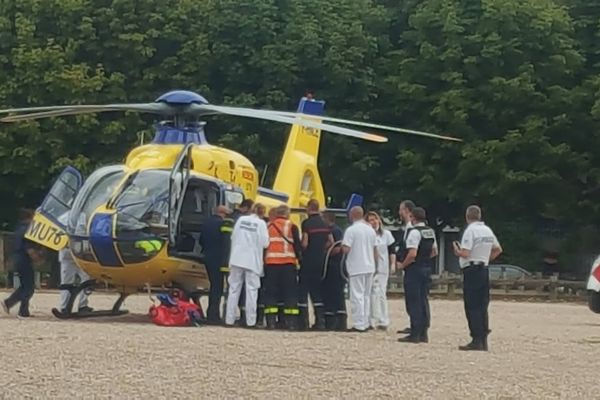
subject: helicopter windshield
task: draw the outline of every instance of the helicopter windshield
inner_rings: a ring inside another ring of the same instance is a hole
[[[106,203],[125,174],[122,165],[116,166],[109,166],[101,168],[92,173],[86,181],[80,191],[80,194],[74,202],[68,223],[68,230],[76,235],[87,236],[88,217],[101,205]]]
[[[169,182],[169,170],[143,170],[130,176],[133,179],[128,179],[117,199],[115,203],[117,210],[117,236],[127,236],[128,233],[143,231],[148,228],[158,226],[166,228],[168,216]]]

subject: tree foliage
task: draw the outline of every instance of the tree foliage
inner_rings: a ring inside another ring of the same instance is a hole
[[[450,133],[465,140],[461,145],[392,134],[388,145],[373,145],[325,134],[320,165],[328,194],[341,202],[351,190],[363,192],[372,205],[394,208],[401,198],[413,198],[427,207],[432,220],[438,217],[450,223],[461,223],[462,208],[473,201],[483,205],[486,218],[514,242],[507,253],[515,259],[531,257],[539,249],[521,245],[539,231],[562,230],[577,238],[579,226],[600,224],[600,160],[594,151],[600,144],[599,122],[600,114],[600,2],[576,0],[429,0],[396,2],[387,0],[43,0],[0,1],[0,104],[4,107],[60,104],[147,101],[170,89],[183,88],[201,92],[210,102],[291,110],[307,88],[325,100],[330,115],[371,120],[418,129]],[[122,160],[141,132],[151,130],[151,118],[127,114],[71,117],[0,126],[1,221],[12,222],[16,206],[37,204],[55,175],[68,163],[89,172],[100,165]],[[207,127],[209,139],[247,153],[259,168],[267,164],[273,172],[285,138],[286,126],[215,116]]]

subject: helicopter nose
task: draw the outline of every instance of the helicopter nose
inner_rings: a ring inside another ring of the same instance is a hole
[[[164,103],[174,105],[204,104],[209,104],[209,102],[202,96],[194,92],[185,90],[173,90],[162,95],[155,100],[155,102],[160,103]]]

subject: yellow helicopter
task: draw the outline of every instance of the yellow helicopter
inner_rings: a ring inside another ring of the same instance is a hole
[[[448,140],[459,139],[417,131],[323,116],[324,102],[315,100],[310,96],[302,98],[297,113],[213,105],[199,94],[182,89],[164,94],[151,103],[94,105],[71,105],[0,110],[0,114],[8,114],[1,122],[14,122],[34,119],[102,112],[129,111],[157,114],[168,119],[157,124],[153,142],[135,148],[129,153],[124,164],[100,167],[85,179],[74,167],[68,167],[61,173],[38,209],[26,235],[28,239],[54,250],[63,249],[67,244],[78,265],[91,276],[92,280],[82,283],[73,290],[66,313],[54,314],[62,319],[126,313],[120,308],[126,297],[142,288],[179,287],[198,302],[199,289],[207,289],[209,284],[197,238],[203,221],[212,214],[216,206],[223,205],[233,208],[247,198],[263,203],[269,208],[286,202],[295,211],[305,207],[309,199],[314,198],[325,205],[325,195],[317,165],[321,130],[376,142],[387,142],[385,137],[334,125],[329,122],[421,135]],[[204,124],[199,118],[219,114],[268,120],[292,125],[285,150],[272,189],[259,187],[259,174],[255,166],[243,155],[231,150],[208,144],[204,132]],[[121,294],[112,309],[80,315],[72,310],[74,300],[82,290],[89,290],[98,283],[108,283]],[[341,213],[362,201],[358,195],[351,198],[347,209],[334,210]]]

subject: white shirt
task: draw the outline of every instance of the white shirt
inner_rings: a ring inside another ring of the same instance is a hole
[[[264,249],[268,247],[269,241],[269,237],[266,223],[254,214],[243,216],[239,217],[234,226],[231,238],[231,251],[229,265],[250,270],[262,276],[263,272],[263,255]]]
[[[430,229],[431,233],[427,231],[422,232],[416,229],[412,229],[406,239],[406,249],[418,249],[421,240],[424,235],[433,235],[434,244],[433,245],[433,249],[437,249],[437,243],[433,229]],[[413,226],[416,227],[424,227],[427,226],[423,223],[418,223]],[[431,237],[425,237],[429,239]]]
[[[482,222],[471,222],[464,232],[461,243],[461,248],[471,251],[469,258],[460,258],[459,262],[462,269],[468,266],[470,262],[481,262],[485,265],[488,265],[491,252],[493,247],[498,247],[500,246],[498,241],[492,230]]]
[[[408,232],[413,226],[412,222],[410,221],[409,221],[405,224],[404,228],[403,237],[403,241],[406,241],[408,233]]]
[[[388,275],[390,270],[388,246],[392,245],[395,241],[395,240],[391,232],[385,229],[382,229],[382,235],[376,234],[376,238],[375,245],[377,249],[378,258],[377,267],[377,274]]]
[[[374,254],[374,250],[376,247],[376,234],[374,229],[364,221],[360,220],[355,222],[349,227],[345,231],[343,236],[342,245],[351,248],[347,254],[346,265],[349,276],[364,274],[374,273],[376,268]]]

